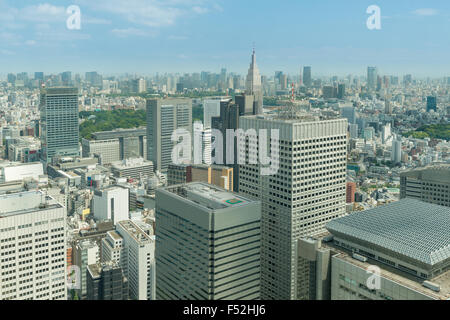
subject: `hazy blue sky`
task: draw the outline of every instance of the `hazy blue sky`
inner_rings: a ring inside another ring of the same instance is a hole
[[[249,63],[252,45],[256,44],[257,60],[262,73],[271,76],[276,69],[292,74],[297,73],[302,65],[312,65],[314,74],[329,75],[364,74],[368,65],[378,66],[381,74],[400,74],[411,73],[417,76],[450,76],[450,0],[276,0],[86,0],[0,0],[0,73],[27,71],[59,72],[69,70],[80,72],[95,70],[104,73],[134,73],[218,71],[224,66],[230,71],[245,73]],[[381,8],[382,30],[368,30],[366,26],[367,15],[366,10],[369,5],[377,5]],[[68,30],[66,8],[73,3],[81,8],[81,30]]]

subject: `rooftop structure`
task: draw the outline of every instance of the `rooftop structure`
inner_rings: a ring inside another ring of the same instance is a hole
[[[366,211],[354,213],[348,216],[329,222],[326,227],[331,233],[343,241],[347,246],[360,245],[377,252],[384,256],[380,261],[385,261],[387,257],[394,257],[399,261],[395,263],[388,263],[423,278],[432,278],[450,268],[450,208],[427,203],[414,199],[405,199],[398,202]],[[368,257],[377,256],[372,252],[368,252]]]

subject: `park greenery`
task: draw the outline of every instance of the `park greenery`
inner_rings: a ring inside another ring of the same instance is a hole
[[[80,126],[80,138],[92,139],[92,133],[103,131],[108,131],[120,128],[126,129],[135,128],[146,126],[146,112],[143,110],[115,110],[111,111],[98,111],[94,112],[84,111],[80,112],[79,117],[83,120]]]
[[[406,137],[410,137],[418,139],[430,138],[433,139],[441,139],[449,141],[450,139],[450,124],[448,123],[446,124],[439,124],[429,125],[423,126],[414,131],[410,131],[403,134]]]

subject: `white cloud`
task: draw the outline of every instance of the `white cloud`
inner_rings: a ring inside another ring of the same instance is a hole
[[[436,9],[428,8],[421,8],[414,11],[412,12],[416,15],[423,16],[433,16],[438,14],[438,11]]]
[[[185,16],[203,14],[219,8],[216,4],[216,0],[129,0],[125,1],[121,0],[77,0],[80,5],[86,6],[94,10],[117,15],[131,23],[155,28],[162,27],[172,26],[181,18]]]
[[[112,32],[115,35],[119,37],[124,37],[135,36],[146,37],[150,36],[152,37],[156,35],[155,32],[152,32],[144,30],[133,28],[126,28],[124,29],[113,29]]]

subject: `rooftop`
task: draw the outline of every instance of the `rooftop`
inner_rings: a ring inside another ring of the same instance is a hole
[[[216,186],[201,182],[194,182],[188,184],[168,187],[166,190],[190,201],[201,205],[210,209],[223,209],[233,207],[243,206],[255,202],[240,195],[227,191]]]
[[[151,242],[155,240],[154,239],[146,233],[136,224],[132,221],[130,220],[126,220],[124,221],[120,221],[118,224],[122,226],[128,233],[128,234],[132,236],[135,241],[142,245],[142,244],[146,244]]]
[[[450,208],[427,203],[413,199],[403,199],[403,200],[373,209],[355,213],[329,222],[325,227],[333,234],[339,234],[351,239],[368,242],[417,261],[430,265],[434,265],[450,258]]]
[[[445,183],[446,184],[450,184],[450,165],[436,165],[410,170],[401,173],[401,176],[405,176],[414,178],[418,179],[429,180],[437,182]]]
[[[64,207],[55,201],[51,197],[47,196],[42,192],[38,191],[31,191],[29,192],[22,192],[10,194],[0,195],[0,218],[3,218],[16,215],[25,214],[33,212],[44,211],[51,209]]]

